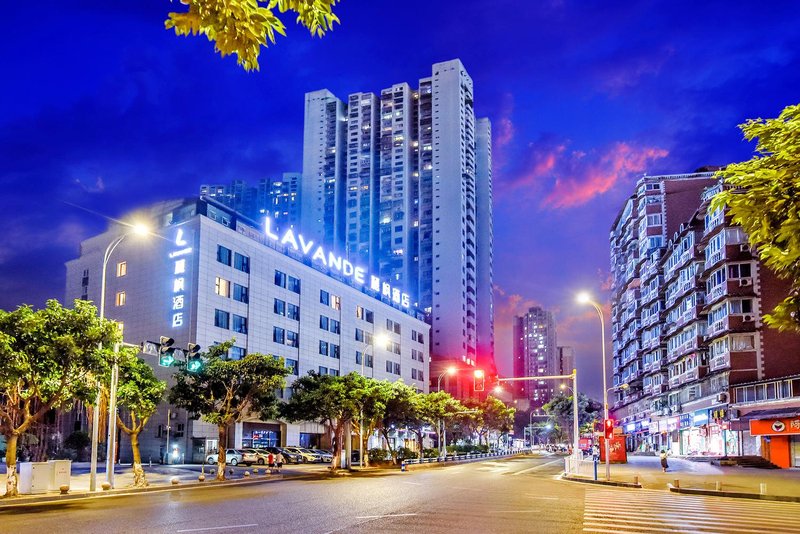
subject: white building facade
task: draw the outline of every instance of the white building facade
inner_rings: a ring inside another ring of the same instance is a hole
[[[235,343],[228,356],[234,359],[255,351],[283,358],[290,372],[281,398],[290,397],[292,380],[311,371],[336,375],[363,371],[366,376],[393,381],[400,379],[428,393],[430,328],[411,305],[409,296],[368,272],[357,268],[321,244],[292,230],[276,233],[269,218],[263,226],[208,198],[161,203],[142,213],[157,228],[149,238],[126,237],[113,253],[108,264],[106,290],[106,317],[123,323],[125,342],[158,341],[160,335],[174,338],[176,348],[194,342],[206,347],[235,338]],[[140,439],[143,459],[157,461],[177,446],[183,459],[197,461],[219,445],[215,428],[164,402]],[[324,428],[314,423],[292,424],[282,421],[253,421],[237,423],[225,447],[288,445],[327,446]],[[99,302],[103,251],[125,228],[116,225],[104,233],[82,242],[80,257],[67,263],[67,302],[80,298]],[[168,381],[175,370],[158,366],[157,357],[144,356],[161,378]],[[373,346],[372,339],[379,333],[388,337],[386,346]],[[126,459],[127,447],[122,446],[122,459]]]

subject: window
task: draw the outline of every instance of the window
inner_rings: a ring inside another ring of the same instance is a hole
[[[232,346],[229,352],[230,359],[235,360],[240,360],[245,357],[246,353],[246,349],[242,347]]]
[[[225,297],[230,297],[230,288],[231,284],[230,281],[224,279],[220,277],[215,277],[215,294]]]
[[[334,344],[330,344],[330,351],[329,355],[334,358],[339,359],[340,359],[340,349],[339,345]]]
[[[217,255],[217,261],[226,265],[229,266],[231,265],[231,259],[232,251],[229,249],[218,244]]]
[[[286,330],[286,344],[293,347],[299,347],[299,334],[296,332]]]
[[[298,361],[293,359],[285,358],[285,365],[288,370],[289,369],[290,374],[296,376],[300,375],[299,374]]]
[[[368,323],[373,324],[374,322],[374,316],[373,312],[369,310],[365,310],[365,319]]]
[[[126,276],[127,272],[127,262],[123,261],[122,262],[118,262],[116,268],[116,275],[117,277],[121,277]]]
[[[324,375],[328,374],[328,368],[324,366],[319,366],[318,371],[318,372],[320,375]]]
[[[395,342],[390,342],[391,347],[391,351],[399,355],[401,354],[401,347],[399,343]]]
[[[390,319],[386,319],[386,327],[388,331],[393,332],[397,334],[401,334],[401,327],[400,323],[395,322]]]
[[[235,252],[234,257],[234,268],[235,268],[246,273],[250,273],[249,264],[249,257],[243,255]]]
[[[287,310],[286,316],[290,319],[299,321],[300,317],[300,310],[299,306],[289,303],[288,302],[286,312]]]
[[[364,332],[362,329],[356,328],[355,331],[355,340],[361,342],[365,341],[364,340]]]
[[[330,304],[332,308],[336,310],[340,310],[341,302],[340,297],[338,296],[331,296],[331,302]]]
[[[283,316],[285,315],[285,311],[286,305],[285,301],[275,298],[274,301],[274,313]]]
[[[247,334],[247,318],[234,314],[233,317],[233,328],[234,332],[240,333]]]
[[[394,374],[399,375],[401,374],[401,368],[399,363],[395,363],[393,364],[394,368]]]
[[[120,291],[116,293],[116,306],[124,306],[126,302],[126,292],[124,291]]]
[[[233,286],[233,298],[237,301],[245,303],[249,303],[248,289],[247,287],[234,283]]]
[[[331,332],[335,334],[340,334],[340,323],[338,320],[330,319],[329,330]]]
[[[277,343],[284,344],[285,342],[285,330],[282,328],[278,327],[274,327],[273,330],[273,341]]]
[[[391,361],[386,361],[386,371],[390,373],[393,371],[393,365]]]
[[[329,305],[330,299],[330,295],[327,291],[321,290],[320,291],[320,303],[325,305]]]
[[[363,357],[363,353],[360,351],[356,351],[355,356],[355,363],[359,366],[362,362]]]
[[[418,375],[418,380],[423,381],[424,381],[424,374],[422,370],[418,370],[417,377]]]
[[[177,423],[174,432],[173,437],[178,438],[180,438],[184,436],[185,426],[185,424],[181,423]]]
[[[301,287],[300,280],[297,278],[290,276],[288,278],[288,288],[289,290],[298,294],[301,292]]]
[[[340,374],[339,370],[333,369],[329,369],[329,374],[333,376],[339,376]]]
[[[320,322],[319,324],[320,328],[327,331],[329,326],[329,318],[323,315],[320,315]]]
[[[227,329],[229,328],[229,318],[230,314],[228,312],[217,309],[215,311],[215,321],[214,323],[216,327]]]
[[[287,287],[287,275],[284,273],[280,271],[276,270],[275,272],[275,276],[274,281],[275,285],[285,288]]]
[[[363,320],[365,316],[365,311],[363,307],[361,306],[357,306],[356,309],[356,317]]]
[[[329,347],[327,342],[322,340],[320,340],[319,345],[319,354],[328,356],[329,352]]]
[[[416,341],[422,344],[424,344],[424,337],[423,333],[414,331],[412,329],[412,340]]]

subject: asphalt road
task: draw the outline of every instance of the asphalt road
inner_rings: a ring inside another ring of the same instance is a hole
[[[728,499],[688,497],[657,491],[605,488],[556,480],[556,476],[563,468],[562,458],[515,458],[399,473],[318,480],[290,480],[256,485],[206,488],[85,500],[54,506],[39,506],[0,513],[0,532],[69,533],[252,533],[411,532],[430,533],[473,532],[531,533],[676,531],[681,532],[800,532],[791,521],[800,515],[799,504],[751,502],[730,504]],[[742,524],[731,511],[734,506],[760,516],[759,524]]]

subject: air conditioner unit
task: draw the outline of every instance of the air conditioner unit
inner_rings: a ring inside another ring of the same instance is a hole
[[[727,403],[728,401],[728,394],[723,392],[724,393],[719,393],[716,398],[716,402],[723,403]]]
[[[743,252],[750,252],[750,245],[748,244],[741,244],[740,247],[740,251]]]
[[[739,285],[740,287],[744,287],[751,286],[753,282],[752,279],[748,278],[744,278],[739,280]]]
[[[743,316],[743,321],[747,322],[751,322],[754,321],[754,316],[750,314],[748,314]]]

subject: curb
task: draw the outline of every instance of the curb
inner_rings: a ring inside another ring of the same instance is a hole
[[[284,479],[284,475],[277,475],[270,478],[239,479],[222,481],[195,482],[186,484],[150,486],[143,488],[123,488],[91,493],[87,491],[65,495],[51,495],[29,498],[23,497],[8,501],[0,498],[0,512],[29,506],[44,505],[54,505],[82,500],[134,495],[148,493],[168,492],[206,488],[217,488],[227,486],[243,486],[276,482]],[[319,478],[311,473],[289,477],[289,480]]]
[[[569,476],[563,473],[560,478],[567,481],[590,484],[609,486],[632,488],[642,489],[641,483],[637,483],[613,481],[596,480],[576,477]]]
[[[667,486],[670,492],[674,493],[695,495],[699,495],[734,498],[744,499],[759,500],[800,503],[800,496],[788,496],[740,492],[722,491],[688,488],[676,488],[669,482]]]

